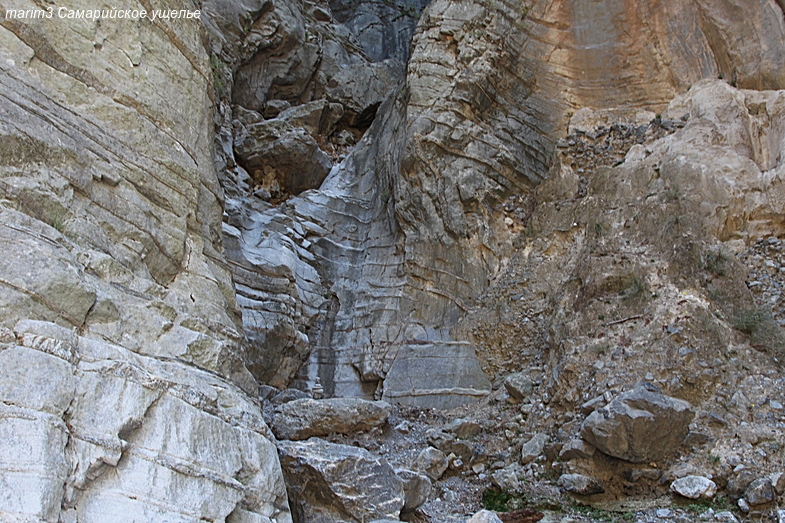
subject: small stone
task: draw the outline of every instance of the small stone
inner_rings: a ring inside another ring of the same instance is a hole
[[[669,519],[674,517],[674,514],[672,510],[668,508],[660,508],[662,509],[657,509],[656,512],[657,517],[664,519]]]
[[[569,441],[562,449],[559,454],[559,458],[563,461],[569,461],[575,459],[587,459],[592,457],[596,451],[595,447],[581,439],[576,438]]]
[[[783,405],[779,401],[773,400],[770,403],[771,408],[777,410],[781,410],[783,409]]]
[[[587,415],[606,404],[605,398],[601,395],[587,401],[581,405],[580,410],[582,414]]]
[[[491,475],[491,482],[496,486],[503,491],[516,491],[520,486],[519,478],[523,475],[523,470],[519,464],[512,464],[511,465],[502,469],[498,470]]]
[[[466,523],[503,523],[501,519],[495,514],[497,513],[487,510],[481,510],[470,518]]]
[[[433,481],[439,480],[447,469],[449,465],[446,454],[433,447],[429,447],[420,452],[415,460],[414,465],[414,469],[423,473]]]
[[[714,518],[715,520],[721,523],[739,523],[739,521],[733,513],[729,511],[725,511],[714,514]]]
[[[404,421],[395,426],[395,430],[402,434],[409,434],[411,430],[411,427],[409,423],[410,422]]]
[[[729,480],[726,487],[726,491],[731,499],[736,500],[742,497],[745,492],[750,485],[756,478],[754,474],[748,470],[742,470],[741,472]]]
[[[557,481],[558,485],[568,492],[579,495],[592,495],[606,492],[605,491],[600,481],[593,477],[580,474],[563,474]]]
[[[271,400],[272,405],[281,405],[293,401],[300,399],[311,399],[310,395],[302,391],[295,389],[287,389],[275,395]]]
[[[702,476],[688,476],[675,480],[670,487],[670,491],[690,499],[709,499],[713,498],[717,491],[717,485],[711,480]]]
[[[697,446],[705,444],[710,441],[710,437],[704,433],[695,431],[690,431],[687,435],[683,443],[685,445],[690,447],[693,446]]]
[[[785,510],[779,510],[778,509],[777,514],[778,523],[785,523]]]
[[[452,503],[453,503],[458,500],[458,495],[454,491],[447,489],[445,489],[442,494],[442,499],[447,502]]]
[[[453,421],[445,427],[445,430],[460,439],[468,439],[478,435],[481,431],[481,427],[478,423],[468,420],[459,418]]]
[[[771,482],[776,494],[780,495],[785,493],[785,473],[781,472],[777,472],[770,476]]]
[[[740,498],[737,502],[737,505],[742,512],[747,513],[750,511],[750,507],[748,503],[746,502],[744,498]]]
[[[5,327],[0,327],[0,343],[11,343],[15,342],[15,336],[12,330]]]
[[[521,453],[521,464],[529,464],[543,454],[545,444],[548,440],[548,435],[540,433],[534,435],[530,440],[523,445]]]
[[[744,498],[750,506],[754,506],[766,504],[774,501],[775,497],[774,490],[770,478],[766,477],[762,477],[753,481],[745,491]]]

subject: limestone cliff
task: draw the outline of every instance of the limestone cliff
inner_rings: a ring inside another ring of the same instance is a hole
[[[230,269],[222,253],[221,217],[224,197],[214,169],[212,126],[212,75],[203,41],[206,34],[199,20],[69,19],[6,18],[0,24],[0,233],[5,250],[0,260],[0,434],[1,519],[17,521],[102,521],[291,520],[274,444],[255,400],[257,385],[244,365],[243,337]],[[3,3],[0,9],[37,9],[32,2]],[[69,9],[96,9],[92,2],[73,2]],[[165,8],[145,0],[132,9]]]

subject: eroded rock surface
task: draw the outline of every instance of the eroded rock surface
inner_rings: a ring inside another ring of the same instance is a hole
[[[277,444],[296,523],[327,523],[339,521],[358,523],[375,519],[397,519],[404,504],[404,483],[385,460],[376,456],[361,448],[335,444],[316,438],[300,442],[282,441]]]
[[[221,225],[223,195],[215,171],[212,144],[212,78],[200,20],[60,19],[3,18],[0,22],[0,241],[5,246],[0,262],[0,324],[3,334],[0,344],[0,478],[0,519],[18,521],[99,521],[292,520],[272,437],[255,399],[258,384],[245,366],[244,338],[229,265],[223,255]],[[41,6],[23,1],[1,7],[31,9]],[[95,9],[94,3],[75,1],[68,9]],[[147,2],[130,2],[124,8],[151,8]]]
[[[276,408],[272,428],[278,439],[295,440],[307,439],[313,436],[326,436],[333,433],[348,434],[353,432],[369,430],[382,425],[386,422],[390,412],[390,405],[385,402],[372,402],[356,398],[335,398],[323,400],[300,399],[284,403]]]
[[[585,440],[608,455],[636,463],[656,461],[674,452],[685,438],[689,430],[689,425],[695,414],[693,408],[685,401],[666,396],[653,387],[643,384],[630,391],[622,394],[607,405],[589,415],[583,423],[581,434]]]

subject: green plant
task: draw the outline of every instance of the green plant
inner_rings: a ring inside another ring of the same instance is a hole
[[[214,55],[210,55],[210,64],[212,72],[214,90],[219,98],[226,98],[229,94],[228,85],[226,79],[228,66],[224,62]]]
[[[56,230],[62,234],[65,230],[67,225],[66,220],[67,222],[68,215],[67,210],[62,209],[54,212],[48,220],[48,224]]]
[[[776,357],[781,359],[780,357],[785,349],[785,341],[781,330],[769,312],[759,309],[750,309],[738,312],[733,319],[733,327],[749,336],[751,345],[762,347],[772,351]]]
[[[725,276],[726,274],[725,270],[728,262],[728,258],[722,251],[719,250],[715,251],[709,251],[704,258],[704,268],[708,271],[718,276]]]
[[[512,499],[512,495],[508,492],[493,488],[487,488],[482,495],[482,503],[485,509],[500,512],[507,512],[507,503]]]

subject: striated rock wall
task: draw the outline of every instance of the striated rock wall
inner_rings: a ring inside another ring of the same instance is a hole
[[[180,521],[289,521],[290,515],[275,448],[256,401],[258,385],[245,366],[244,337],[229,266],[222,253],[223,194],[214,168],[212,74],[205,45],[206,33],[198,19],[61,19],[56,15],[50,19],[1,19],[0,24],[0,240],[5,250],[0,262],[0,461],[2,492],[0,519],[32,521],[107,521],[111,520]],[[141,1],[124,7],[136,9],[197,8],[192,4]],[[38,8],[35,3],[16,0],[0,4],[0,10]],[[111,5],[76,1],[67,6],[72,9],[111,9]]]
[[[375,395],[417,404],[449,406],[483,395],[488,383],[472,362],[474,349],[449,333],[514,254],[511,240],[525,223],[535,203],[532,191],[553,169],[556,141],[565,131],[570,116],[580,108],[609,109],[616,119],[640,110],[661,111],[673,97],[701,79],[721,77],[742,88],[782,88],[784,17],[775,2],[661,3],[610,1],[588,8],[573,2],[435,2],[424,11],[414,35],[404,82],[392,92],[390,83],[375,84],[366,73],[355,72],[349,85],[380,85],[393,98],[379,110],[374,124],[353,152],[333,158],[339,162],[320,188],[272,209],[250,196],[252,186],[240,191],[226,228],[233,259],[241,260],[242,269],[235,272],[253,296],[244,308],[245,328],[254,334],[260,353],[257,376],[279,387],[289,384],[302,361],[310,360],[295,383],[304,388],[318,375],[331,395]],[[340,67],[373,70],[389,56],[400,57],[398,42],[385,39],[387,7],[334,2],[329,5],[295,4],[288,17],[308,29],[294,32],[295,22],[272,24],[268,40],[280,42],[274,57],[263,45],[251,58],[241,53],[231,97],[242,106],[262,111],[261,103],[277,97],[296,105],[316,98],[343,105],[346,114],[357,113],[358,104],[317,87],[331,68],[313,60],[286,58],[305,49],[337,49],[322,33],[344,34],[340,44],[351,57],[355,37],[369,58],[360,55]],[[249,90],[249,71],[272,71],[273,66],[293,72],[281,86]],[[447,376],[429,384],[423,379],[430,367],[454,364],[466,368],[467,382],[461,385]],[[277,287],[248,278],[246,268],[279,278]],[[511,199],[521,203],[513,220],[504,209]],[[249,266],[246,255],[264,247],[268,255],[256,255]],[[249,22],[253,35],[267,18]],[[400,357],[394,380],[383,382]],[[334,76],[323,85],[340,85],[344,77]],[[322,145],[332,138],[311,133]],[[225,145],[230,169],[234,153]],[[270,254],[273,250],[286,252],[285,257]]]

